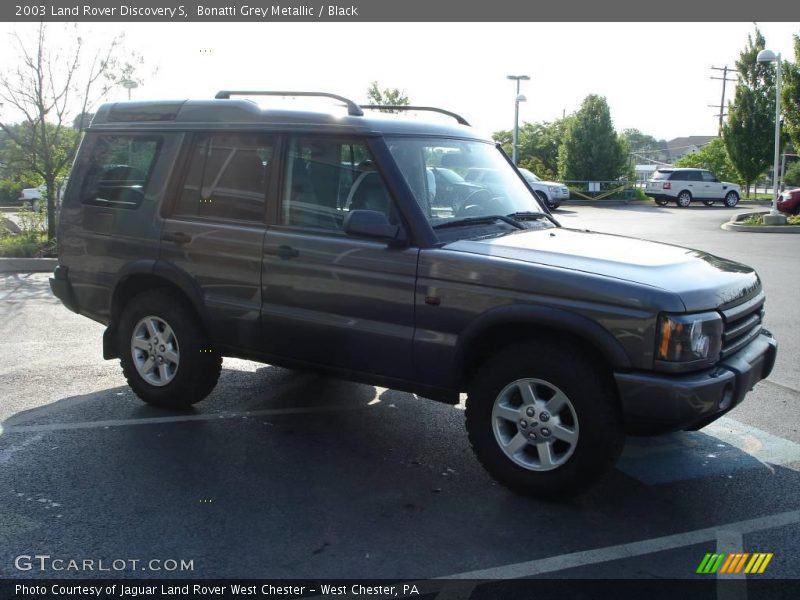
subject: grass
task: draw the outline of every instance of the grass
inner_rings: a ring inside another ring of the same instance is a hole
[[[6,235],[0,236],[0,257],[7,258],[29,258],[52,257],[56,255],[55,246],[55,240],[48,242],[46,234],[39,234],[35,235]]]
[[[738,224],[742,225],[753,226],[760,226],[764,225],[763,220],[763,215],[753,215],[746,219],[739,222]],[[796,226],[800,225],[800,215],[796,215],[792,216],[788,216],[786,225]]]

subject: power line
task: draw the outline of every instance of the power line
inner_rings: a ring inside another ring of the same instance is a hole
[[[722,93],[719,108],[719,114],[713,115],[719,117],[719,133],[722,134],[723,121],[723,117],[727,115],[724,111],[725,105],[726,82],[736,82],[736,79],[729,79],[728,76],[729,71],[736,71],[735,69],[731,69],[726,65],[722,68],[712,66],[710,69],[723,72],[723,77],[710,77],[710,79],[718,80],[722,80]],[[716,108],[716,105],[708,105],[709,107]]]

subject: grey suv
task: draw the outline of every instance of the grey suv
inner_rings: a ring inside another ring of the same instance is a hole
[[[271,110],[223,91],[212,101],[110,103],[99,109],[83,140],[64,200],[59,233],[59,263],[50,284],[67,308],[107,325],[103,340],[104,359],[119,358],[130,387],[147,403],[171,409],[183,409],[207,397],[217,383],[224,355],[314,370],[456,404],[466,391],[466,427],[477,457],[496,479],[515,490],[541,496],[569,496],[597,481],[617,460],[625,435],[701,428],[741,402],[748,390],[772,371],[777,343],[762,327],[764,296],[760,280],[751,268],[702,252],[630,238],[562,228],[541,204],[497,144],[477,134],[460,116],[435,108],[457,122],[434,122],[383,114],[368,117],[353,101],[323,93],[346,106],[346,114]],[[497,174],[491,186],[435,184],[438,167],[464,176],[469,169],[490,169]]]

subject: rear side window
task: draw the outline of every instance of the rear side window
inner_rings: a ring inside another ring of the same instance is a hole
[[[673,171],[668,171],[656,170],[651,179],[657,181],[662,180],[668,180]]]
[[[161,144],[161,137],[122,135],[101,135],[96,138],[91,150],[81,188],[81,201],[85,204],[108,206],[116,208],[133,209],[139,206],[144,197],[148,181]]]
[[[173,216],[254,222],[263,223],[268,175],[272,164],[274,144],[270,135],[241,133],[237,134],[203,134],[196,136],[190,151],[189,161],[184,180]]]

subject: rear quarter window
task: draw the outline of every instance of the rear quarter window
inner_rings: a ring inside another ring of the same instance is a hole
[[[81,203],[127,209],[136,209],[140,204],[144,197],[152,169],[156,161],[162,141],[161,136],[117,135],[100,135],[95,138],[89,152],[80,190]]]

